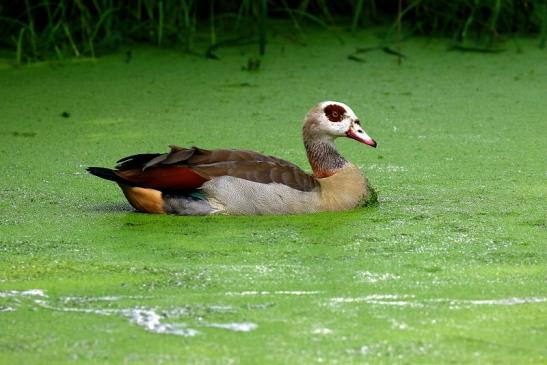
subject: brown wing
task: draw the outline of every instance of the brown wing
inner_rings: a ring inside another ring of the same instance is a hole
[[[318,184],[315,179],[295,165],[287,161],[270,156],[263,155],[255,152],[239,150],[206,150],[194,147],[188,149],[175,146],[171,146],[171,152],[164,154],[151,154],[130,156],[118,161],[116,174],[136,185],[160,189],[170,189],[185,190],[198,188],[206,181],[218,176],[231,176],[266,184],[273,183],[280,183],[302,191],[312,191]]]

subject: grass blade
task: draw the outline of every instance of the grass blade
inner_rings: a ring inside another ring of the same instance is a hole
[[[20,66],[21,64],[22,59],[23,41],[24,34],[27,28],[23,27],[19,30],[19,34],[16,43],[16,66]]]
[[[266,45],[266,37],[267,39],[266,30],[266,26],[268,10],[267,5],[267,0],[259,0],[259,53],[262,57],[265,53]]]
[[[544,0],[542,5],[540,9],[541,9],[542,17],[540,32],[540,37],[539,48],[544,49],[546,44],[547,26],[547,1]]]
[[[164,18],[164,11],[163,2],[164,1],[160,0],[158,2],[158,20],[157,39],[157,43],[161,48],[163,36]]]
[[[357,0],[353,10],[353,17],[352,22],[351,31],[354,32],[356,31],[359,20],[360,19],[363,7],[364,0]]]
[[[68,25],[66,24],[68,23],[64,23],[63,26],[63,28],[68,39],[71,47],[76,57],[80,57],[80,53],[74,41]]]

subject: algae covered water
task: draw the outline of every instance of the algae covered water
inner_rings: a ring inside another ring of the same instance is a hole
[[[249,72],[254,49],[242,47],[218,50],[219,60],[209,60],[173,51],[140,48],[98,59],[0,69],[1,150],[0,209],[0,354],[1,363],[273,363],[540,363],[545,362],[546,278],[545,183],[547,66],[544,53],[532,42],[520,40],[520,53],[511,48],[496,54],[448,52],[443,41],[412,40],[404,43],[405,60],[399,65],[395,56],[378,50],[350,58],[356,47],[366,47],[372,40],[347,36],[344,43],[326,33],[311,33],[308,47],[272,41],[267,56]],[[167,151],[167,145],[250,149],[289,160],[309,170],[301,140],[301,122],[307,110],[319,100],[345,101],[359,116],[368,133],[379,142],[376,150],[341,139],[337,144],[343,155],[365,171],[379,195],[379,205],[345,212],[279,217],[185,217],[146,215],[133,212],[116,187],[85,174],[85,166],[112,166],[117,158],[135,153]]]

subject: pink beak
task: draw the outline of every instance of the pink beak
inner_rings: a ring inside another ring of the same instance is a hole
[[[361,126],[353,122],[351,126],[346,133],[346,136],[360,142],[368,145],[372,147],[376,147],[377,143],[361,128]]]

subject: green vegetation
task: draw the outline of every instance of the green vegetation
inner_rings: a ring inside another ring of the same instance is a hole
[[[501,53],[445,52],[445,41],[408,40],[405,44],[406,59],[399,66],[394,55],[381,51],[360,53],[363,63],[346,59],[355,49],[377,45],[377,39],[368,34],[344,35],[344,46],[327,31],[307,31],[307,48],[271,37],[267,55],[256,72],[241,70],[256,53],[254,45],[218,49],[221,62],[157,48],[132,48],[129,61],[126,48],[97,60],[82,59],[63,63],[38,63],[18,70],[6,64],[0,68],[0,155],[0,364],[185,364],[425,363],[537,364],[546,362],[547,291],[546,278],[545,91],[547,68],[544,54],[533,40],[519,39],[520,53],[511,48]],[[349,140],[339,140],[338,147],[349,160],[363,167],[377,191],[380,204],[347,212],[283,217],[186,217],[146,215],[132,212],[117,186],[84,173],[85,166],[112,166],[117,158],[139,152],[165,151],[168,144],[245,148],[279,156],[308,168],[300,136],[301,120],[311,105],[328,98],[350,104],[380,146],[375,150]]]
[[[486,49],[518,35],[537,34],[540,38],[540,47],[544,48],[547,29],[547,7],[544,0],[465,0],[449,1],[427,0],[400,1],[356,0],[331,1],[321,0],[233,0],[229,1],[165,0],[138,0],[130,4],[123,0],[9,0],[0,10],[0,47],[10,50],[16,65],[47,59],[61,59],[85,56],[93,57],[111,51],[128,42],[147,43],[162,47],[171,47],[216,58],[212,51],[222,47],[253,43],[258,44],[259,55],[265,54],[268,36],[281,34],[298,43],[305,42],[306,27],[310,24],[322,26],[338,37],[345,30],[354,32],[379,26],[391,26],[382,39],[383,44],[400,43],[402,39],[417,34],[449,37],[458,46]],[[289,28],[276,25],[279,19],[291,20]]]

